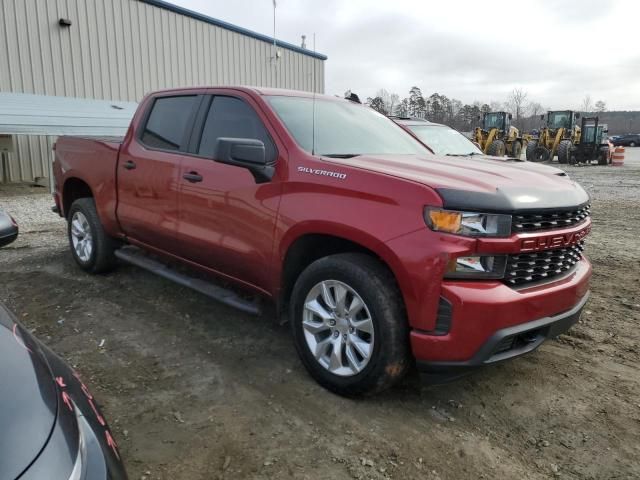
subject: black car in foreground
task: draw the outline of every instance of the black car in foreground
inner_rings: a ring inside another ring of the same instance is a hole
[[[627,134],[623,135],[612,137],[611,141],[614,146],[629,146],[631,147],[640,146],[640,134]]]
[[[127,478],[116,443],[107,424],[94,399],[77,374],[55,354],[37,340],[19,324],[7,308],[0,303],[0,480],[119,480]]]
[[[7,245],[11,243],[17,238],[18,234],[18,226],[13,218],[9,215],[1,210],[0,211],[0,247]]]

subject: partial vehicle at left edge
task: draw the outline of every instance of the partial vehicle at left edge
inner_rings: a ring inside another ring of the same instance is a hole
[[[8,214],[0,210],[0,247],[6,246],[16,240],[18,236],[19,231],[18,226],[14,219]]]
[[[0,386],[0,479],[44,480],[123,480],[127,478],[118,448],[106,421],[93,397],[78,375],[55,354],[37,340],[19,323],[8,309],[0,303]]]

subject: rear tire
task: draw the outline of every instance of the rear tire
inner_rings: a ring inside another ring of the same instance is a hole
[[[534,161],[533,158],[534,158],[533,153],[535,150],[537,146],[538,142],[534,140],[528,142],[526,150],[526,159],[529,161]]]
[[[511,149],[511,153],[510,157],[517,159],[520,159],[522,150],[522,145],[520,141],[517,140],[512,143]]]
[[[329,256],[315,261],[302,272],[293,289],[290,305],[290,324],[295,345],[302,362],[312,377],[326,389],[343,396],[357,396],[370,395],[386,389],[397,383],[407,372],[411,364],[409,341],[409,330],[401,294],[390,271],[376,259],[364,254],[347,253]]]
[[[489,146],[487,150],[487,154],[491,156],[496,156],[501,157],[505,155],[506,148],[505,145],[504,141],[500,140],[494,140]]]
[[[535,162],[544,162],[549,160],[550,156],[550,151],[546,147],[542,146],[536,146],[533,150],[530,160],[528,157],[528,160]]]
[[[605,165],[605,166],[609,164],[609,158],[610,154],[609,149],[608,147],[603,147],[599,149],[599,153],[598,164],[601,165]]]
[[[636,145],[637,144],[633,141],[631,142],[630,142],[629,146],[631,147],[635,147]]]
[[[564,140],[559,143],[557,152],[559,164],[567,164],[571,163],[572,148],[573,144],[570,140]]]
[[[116,264],[116,258],[114,254],[117,245],[115,240],[106,235],[98,216],[93,198],[81,198],[74,201],[69,210],[67,230],[71,252],[77,264],[84,270],[90,273],[102,273],[112,270]]]

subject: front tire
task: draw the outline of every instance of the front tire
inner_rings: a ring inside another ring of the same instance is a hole
[[[529,161],[534,161],[533,159],[533,155],[536,148],[538,144],[538,142],[534,140],[528,142],[526,150],[526,159]]]
[[[558,160],[560,164],[567,164],[571,163],[572,148],[573,144],[570,140],[564,140],[559,143],[557,152]]]
[[[489,146],[487,150],[487,154],[491,156],[496,156],[501,157],[505,155],[505,148],[506,150],[505,143],[501,140],[494,140]]]
[[[102,273],[112,270],[116,264],[116,258],[114,254],[116,242],[105,233],[98,216],[93,198],[81,198],[74,201],[69,211],[67,228],[70,247],[73,256],[77,264],[84,270],[90,273]]]
[[[512,143],[511,150],[511,157],[516,159],[520,159],[522,150],[522,145],[520,141],[517,140]]]
[[[295,345],[302,362],[312,377],[322,386],[335,393],[345,396],[371,395],[391,387],[405,375],[411,364],[409,352],[409,331],[401,295],[396,285],[394,277],[384,265],[368,255],[349,253],[329,256],[318,260],[305,269],[296,282],[292,293],[290,305],[290,322]]]

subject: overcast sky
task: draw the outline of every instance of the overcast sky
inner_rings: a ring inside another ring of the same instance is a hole
[[[528,99],[553,109],[578,108],[587,93],[593,101],[604,100],[609,109],[640,109],[640,0],[549,0],[506,2],[401,0],[389,1],[365,0],[277,0],[276,35],[278,39],[299,45],[302,33],[307,35],[307,47],[312,49],[312,36],[316,33],[316,50],[328,56],[325,69],[327,94],[341,94],[349,88],[364,98],[371,96],[381,87],[406,97],[413,84],[420,87],[425,96],[435,92],[469,103],[475,101],[504,101],[514,87],[528,91]],[[271,0],[169,0],[176,4],[267,35],[273,35],[273,4]]]

